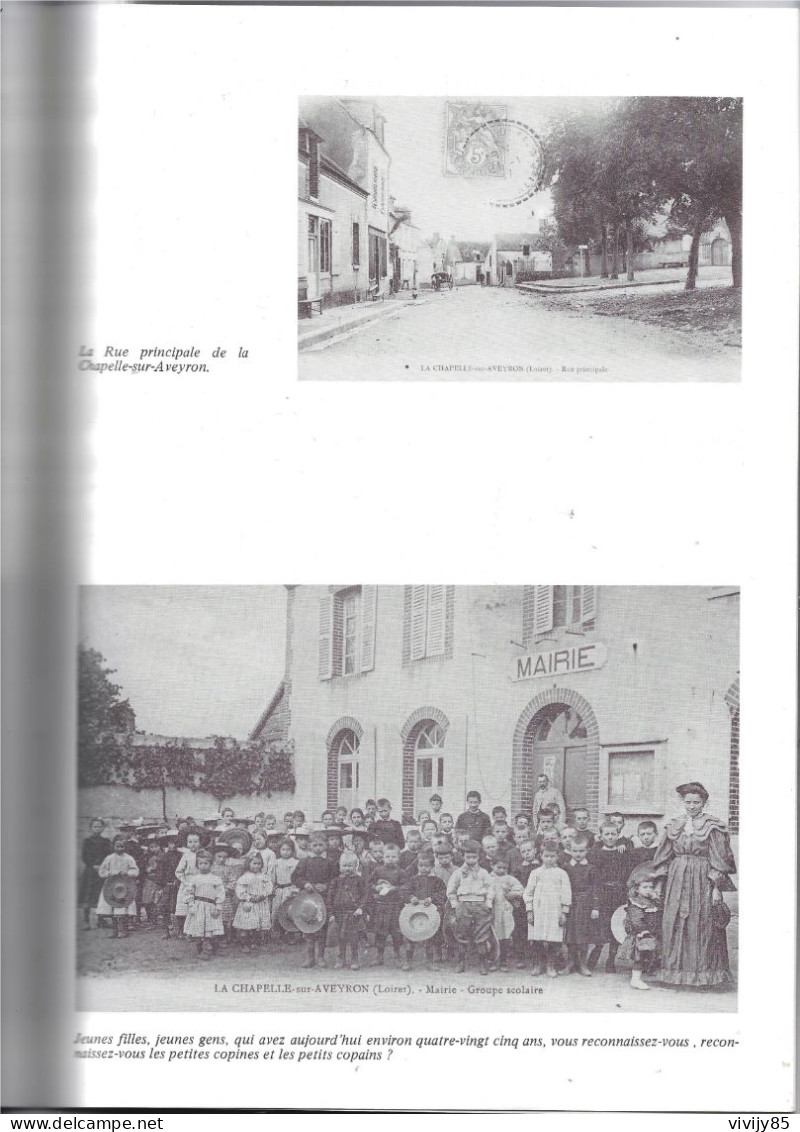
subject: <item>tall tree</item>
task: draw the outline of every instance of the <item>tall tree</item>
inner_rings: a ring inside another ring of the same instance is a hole
[[[120,698],[121,687],[111,679],[116,670],[107,667],[105,659],[99,651],[81,643],[78,655],[78,769],[80,785],[95,785],[114,781],[120,765],[119,747],[114,737],[116,728],[115,710],[123,706],[130,708],[129,701]]]
[[[602,276],[608,275],[608,245],[611,244],[611,278],[618,278],[621,233],[625,236],[625,263],[628,279],[634,278],[633,262],[637,227],[652,217],[659,203],[659,190],[651,173],[649,141],[642,137],[625,112],[626,102],[620,101],[611,105],[600,115],[565,118],[551,130],[546,147],[546,175],[552,189],[555,217],[562,237],[569,243],[585,244],[593,240],[600,244],[602,256]]]
[[[723,217],[731,234],[733,286],[740,287],[742,277],[742,100],[738,98],[676,98],[634,98],[627,103],[624,112],[628,125],[645,151],[659,197],[668,213],[671,222],[692,234],[686,289],[694,289],[697,275],[701,235]]]
[[[554,216],[561,239],[567,244],[587,245],[597,241],[602,250],[602,276],[607,274],[606,251],[608,217],[605,210],[605,200],[599,188],[602,165],[601,138],[596,120],[583,116],[571,115],[554,124],[545,140],[545,183],[550,185],[553,200]]]
[[[649,139],[642,136],[627,112],[628,103],[624,99],[611,108],[599,124],[599,164],[596,177],[596,191],[602,196],[604,213],[610,222],[612,238],[612,278],[618,278],[620,237],[625,239],[624,261],[628,281],[634,280],[634,264],[635,236],[637,228],[652,219],[660,203],[661,195],[652,173]]]

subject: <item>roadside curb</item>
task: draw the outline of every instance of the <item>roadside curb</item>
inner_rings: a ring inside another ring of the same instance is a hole
[[[298,352],[318,345],[333,338],[343,336],[352,331],[378,320],[398,314],[407,307],[419,307],[430,301],[430,297],[421,297],[416,300],[403,301],[399,303],[390,299],[372,304],[370,308],[356,317],[345,318],[333,316],[335,320],[299,336],[298,341]],[[374,305],[378,309],[371,309]]]
[[[622,283],[607,283],[594,286],[568,286],[560,287],[536,284],[515,284],[516,290],[546,294],[573,294],[577,293],[588,294],[608,290],[628,290],[640,287],[648,287],[674,285],[685,281],[678,279],[669,279],[671,280],[637,281]]]

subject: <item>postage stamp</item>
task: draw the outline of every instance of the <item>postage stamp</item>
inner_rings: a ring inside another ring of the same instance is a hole
[[[479,101],[448,101],[445,105],[445,176],[505,178],[507,165],[506,124],[507,106]]]

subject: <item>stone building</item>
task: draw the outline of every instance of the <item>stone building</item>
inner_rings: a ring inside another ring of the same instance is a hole
[[[485,265],[487,285],[513,285],[518,278],[529,279],[534,277],[552,275],[553,265],[551,253],[537,249],[537,234],[533,232],[523,233],[499,233],[494,235],[487,251]]]
[[[298,284],[299,294],[327,305],[352,302],[371,296],[385,295],[389,290],[389,255],[388,240],[390,223],[389,182],[390,158],[384,144],[384,119],[375,104],[367,100],[302,99],[299,127]]]
[[[545,772],[564,794],[569,807],[586,804],[594,817],[613,808],[625,814],[630,829],[645,815],[659,820],[677,811],[676,784],[699,778],[711,792],[711,809],[738,829],[739,590],[729,587],[462,586],[287,586],[286,671],[274,712],[267,707],[250,737],[280,732],[295,741],[296,805],[316,817],[328,805],[352,806],[385,793],[402,813],[417,814],[436,791],[451,811],[460,813],[467,789],[479,789],[486,809],[500,803],[512,812],[531,809],[537,774]]]

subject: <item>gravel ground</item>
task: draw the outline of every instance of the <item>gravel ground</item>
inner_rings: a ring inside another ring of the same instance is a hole
[[[741,351],[734,344],[731,305],[733,291],[713,286],[686,296],[678,282],[669,285],[583,294],[550,295],[522,293],[510,288],[462,288],[440,293],[417,309],[411,303],[336,340],[302,351],[297,362],[301,380],[524,381],[728,382],[741,380]]]
[[[558,296],[537,295],[550,310],[570,310],[580,314],[629,319],[688,335],[705,349],[718,354],[731,347],[741,348],[741,292],[731,287],[710,286],[690,293],[667,287],[652,289],[644,287],[630,291],[614,291]]]
[[[401,971],[388,946],[384,968],[371,965],[375,953],[369,952],[358,971],[336,969],[336,950],[327,950],[328,967],[303,971],[304,946],[272,943],[260,951],[245,954],[237,944],[221,950],[209,962],[198,959],[193,944],[183,939],[162,940],[160,931],[141,929],[118,941],[111,939],[108,929],[83,930],[81,924],[77,933],[79,1010],[293,1011],[354,1010],[389,1012],[428,1011],[728,1013],[737,1011],[737,991],[703,993],[652,986],[647,993],[630,989],[627,973],[607,974],[599,968],[591,979],[575,975],[533,977],[528,971],[515,969],[481,976],[473,960],[464,974],[456,974],[451,963],[434,970],[427,966],[420,947],[411,973]],[[728,933],[732,970],[736,970],[738,917],[735,912]]]

